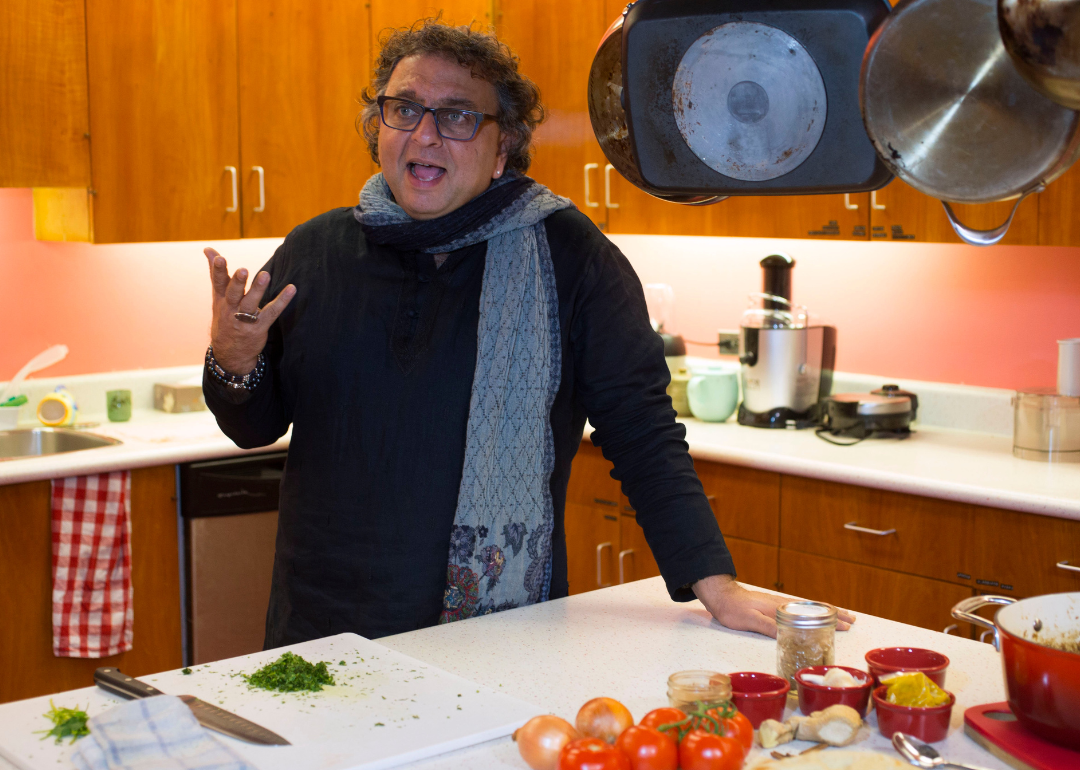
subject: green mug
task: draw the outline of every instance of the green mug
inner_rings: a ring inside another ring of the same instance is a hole
[[[709,422],[723,422],[733,414],[737,405],[739,389],[738,380],[738,371],[730,368],[718,368],[707,367],[699,369],[695,368],[687,387],[687,393],[690,409],[694,416],[701,420]]]
[[[121,390],[114,390],[106,392],[107,404],[107,414],[109,421],[116,422],[121,422],[128,421],[131,417],[132,402],[130,390],[123,389]]]

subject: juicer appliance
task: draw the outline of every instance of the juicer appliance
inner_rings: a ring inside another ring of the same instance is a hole
[[[750,295],[751,305],[743,314],[739,337],[739,346],[743,400],[738,409],[738,423],[754,427],[798,429],[815,427],[819,421],[821,405],[831,392],[836,348],[836,328],[828,325],[811,325],[806,308],[792,304],[792,272],[795,262],[789,255],[778,253],[767,256],[761,261],[764,277],[763,292]]]

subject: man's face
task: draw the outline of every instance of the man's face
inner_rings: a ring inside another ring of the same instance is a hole
[[[414,219],[423,220],[439,217],[460,207],[487,189],[491,181],[503,172],[507,156],[501,132],[494,121],[484,121],[471,141],[461,141],[442,138],[437,131],[433,113],[425,113],[420,124],[411,133],[380,125],[378,151],[383,174],[398,204]],[[385,95],[411,100],[430,108],[451,107],[478,111],[493,115],[498,114],[498,102],[494,87],[485,80],[473,77],[470,69],[442,56],[425,54],[407,57],[398,62],[387,85]]]

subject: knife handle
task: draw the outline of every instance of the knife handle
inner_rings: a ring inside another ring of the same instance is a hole
[[[104,667],[94,670],[94,680],[97,685],[110,693],[130,699],[136,699],[162,695],[163,693],[155,688],[134,678],[125,675],[117,669],[108,667]]]

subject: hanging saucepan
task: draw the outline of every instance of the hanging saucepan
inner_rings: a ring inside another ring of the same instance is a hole
[[[1018,70],[1036,90],[1059,104],[1074,110],[1080,110],[1080,0],[998,0],[998,21],[1003,42]]]
[[[872,37],[866,51],[861,74],[860,95],[864,125],[879,155],[894,173],[917,190],[941,200],[953,228],[964,242],[990,246],[1003,238],[1022,199],[1060,176],[1080,154],[1080,114],[1061,106],[1035,91],[1019,74],[1004,49],[997,21],[996,0],[901,0]],[[986,203],[1016,198],[1012,212],[1004,225],[985,231],[970,229],[959,222],[949,203]]]
[[[708,205],[724,200],[728,196],[676,194],[660,193],[642,179],[633,158],[626,118],[622,104],[622,38],[623,14],[610,25],[601,41],[594,57],[589,76],[588,91],[589,113],[594,133],[606,157],[616,171],[641,190],[662,200],[690,205]]]
[[[1075,749],[1080,749],[1080,593],[1062,593],[1034,597],[1018,601],[1005,596],[978,596],[963,600],[952,608],[953,617],[994,631],[994,645],[1001,653],[1009,707],[1024,728],[1052,742]],[[994,622],[975,614],[978,609],[992,604],[1007,605],[997,611]]]

